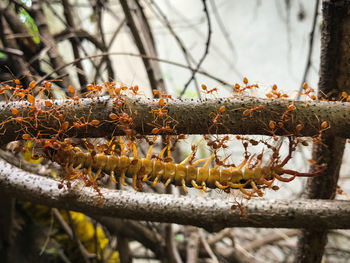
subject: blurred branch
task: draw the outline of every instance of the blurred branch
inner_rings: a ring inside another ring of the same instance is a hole
[[[211,23],[209,14],[206,2],[206,0],[202,0],[203,6],[203,10],[205,14],[207,21],[207,39],[205,45],[205,49],[204,53],[198,63],[190,78],[186,83],[184,86],[184,87],[179,96],[180,98],[183,96],[187,89],[189,85],[192,81],[194,79],[195,75],[199,69],[201,65],[204,61],[206,57],[209,52],[210,43],[212,32]]]
[[[140,57],[144,59],[150,60],[154,60],[172,65],[193,71],[196,70],[192,68],[183,64],[171,61],[165,59],[161,59],[156,57],[150,57],[145,55],[132,53],[128,52],[104,52],[104,53],[93,55],[83,57],[72,61],[54,69],[54,70],[47,74],[41,77],[36,83],[40,83],[44,80],[48,79],[52,75],[57,72],[75,63],[80,60],[84,60],[98,57],[102,56],[115,55],[129,56],[136,57]],[[208,73],[207,72],[202,70],[198,70],[197,73],[201,74],[218,82],[223,85],[227,86],[232,87],[229,83]]]
[[[134,1],[119,0],[123,9],[125,16],[127,20],[127,24],[129,27],[133,37],[136,45],[141,55],[146,70],[150,84],[152,90],[156,90],[160,88],[158,80],[156,77],[155,69],[154,68],[150,61],[144,57],[143,56],[153,55],[148,53],[146,48],[145,45],[147,44],[142,41],[141,32],[138,27],[137,27],[132,14],[129,4],[134,4]]]
[[[313,51],[314,43],[314,39],[316,24],[318,16],[319,2],[321,1],[317,0],[315,2],[314,14],[311,31],[309,35],[309,44],[308,49],[307,62],[305,68],[304,73],[299,90],[299,92],[296,99],[300,99],[301,93],[303,89],[303,84],[306,82],[309,70],[311,66],[311,59]]]

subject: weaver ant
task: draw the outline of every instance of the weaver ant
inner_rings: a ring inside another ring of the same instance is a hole
[[[166,120],[169,116],[167,114],[168,112],[169,111],[164,108],[166,107],[168,103],[165,104],[164,99],[162,98],[160,98],[158,102],[159,108],[157,106],[156,109],[151,109],[150,113],[152,113],[154,118],[154,121],[155,123],[159,116],[159,118],[167,117],[166,118]]]
[[[221,106],[217,112],[217,113],[212,112],[208,115],[210,116],[214,115],[215,117],[211,120],[213,124],[209,127],[209,132],[213,126],[217,126],[216,127],[220,124],[219,120],[222,116],[222,114],[226,111],[226,107],[225,106]]]
[[[207,94],[211,94],[218,91],[218,90],[219,89],[215,88],[208,90],[207,86],[204,84],[201,85],[202,91],[203,93]]]
[[[262,105],[258,105],[260,106],[252,107],[254,108],[244,110],[242,114],[244,115],[242,116],[248,116],[248,114],[251,118],[254,111],[259,112],[261,112],[264,108],[264,106]]]
[[[318,98],[313,94],[311,96],[310,93],[314,92],[314,89],[313,88],[309,88],[307,83],[306,82],[302,85],[302,89],[305,91],[302,93],[298,93],[301,95],[305,95],[309,97],[310,99],[315,100]]]
[[[276,84],[274,84],[271,89],[271,92],[266,94],[266,97],[270,99],[275,99],[288,98],[289,96],[287,94],[283,93],[277,91],[278,89]]]

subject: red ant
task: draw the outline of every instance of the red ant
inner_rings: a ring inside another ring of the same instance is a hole
[[[206,85],[202,84],[201,87],[204,93],[207,94],[211,94],[218,91],[218,89],[216,88],[210,89],[209,91]]]
[[[255,111],[257,112],[261,112],[264,107],[263,105],[259,105],[259,106],[244,110],[242,114],[244,115],[242,116],[246,116],[250,115],[248,116],[252,117],[252,113]]]

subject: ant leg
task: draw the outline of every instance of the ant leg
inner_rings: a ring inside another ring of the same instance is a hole
[[[92,170],[91,163],[88,168],[88,175],[91,181],[92,179],[93,181]]]

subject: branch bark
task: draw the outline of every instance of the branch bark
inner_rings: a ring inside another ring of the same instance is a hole
[[[301,123],[304,127],[297,136],[318,136],[322,122],[327,121],[330,128],[322,133],[326,136],[336,136],[344,138],[349,138],[350,122],[350,108],[348,103],[334,102],[308,102],[284,100],[271,100],[252,98],[214,99],[168,100],[166,108],[169,116],[176,120],[173,124],[177,133],[190,134],[206,134],[210,133],[221,134],[250,134],[271,135],[269,124],[270,120],[279,121],[289,105],[294,104],[296,108],[291,114],[291,121],[285,124],[284,129],[276,129],[275,134],[284,136],[295,132],[296,125]],[[66,121],[72,126],[79,118],[84,117],[85,121],[98,120],[102,124],[98,127],[85,127],[81,129],[71,128],[66,133],[66,137],[103,137],[107,134],[124,135],[124,131],[109,119],[109,114],[114,112],[115,105],[113,100],[109,97],[101,97],[93,99],[82,99],[78,101],[68,100],[56,100],[53,105],[64,112]],[[19,110],[19,116],[27,117],[31,116],[32,106],[27,102],[22,102],[0,102],[0,124],[6,122],[1,131],[4,135],[0,137],[0,144],[4,144],[17,139],[25,132],[37,132],[29,128],[25,131],[21,122],[9,121],[13,116],[11,109],[15,108]],[[124,112],[128,113],[133,119],[133,129],[140,134],[152,134],[154,118],[150,111],[158,106],[158,100],[141,98],[126,98]],[[37,116],[40,121],[40,132],[50,136],[59,130],[59,122],[46,111],[53,110],[45,106],[43,100],[36,100],[36,107],[44,111]],[[264,109],[260,112],[255,112],[250,116],[243,116],[242,112],[257,105],[263,105]],[[213,120],[222,104],[227,108],[222,115],[217,126],[213,126]]]
[[[103,196],[102,205],[97,204],[102,200],[93,189],[86,187],[78,180],[72,183],[71,189],[58,190],[59,182],[52,179],[39,176],[25,172],[0,159],[0,191],[13,197],[48,206],[83,212],[88,214],[109,216],[139,220],[143,220],[191,225],[202,227],[209,231],[218,231],[227,227],[261,227],[274,228],[278,227],[285,228],[306,228],[317,229],[330,228],[346,229],[350,228],[350,203],[346,201],[306,200],[255,200],[244,205],[247,216],[242,218],[239,209],[232,210],[233,199],[226,198],[222,200],[198,197],[149,194],[138,192],[116,190],[100,189]]]
[[[349,74],[350,70],[350,41],[350,1],[339,1],[329,0],[323,2],[323,23],[321,43],[321,59],[320,72],[319,91],[330,99],[337,99],[343,90],[349,92],[350,88]],[[308,179],[307,185],[304,197],[315,199],[334,199],[344,150],[346,141],[338,137],[328,136],[323,139],[322,145],[315,145],[313,154],[313,158],[327,164],[327,167],[323,175],[316,178]],[[317,229],[304,229],[301,233],[299,239],[295,262],[321,262],[327,240],[328,229],[323,228]]]

